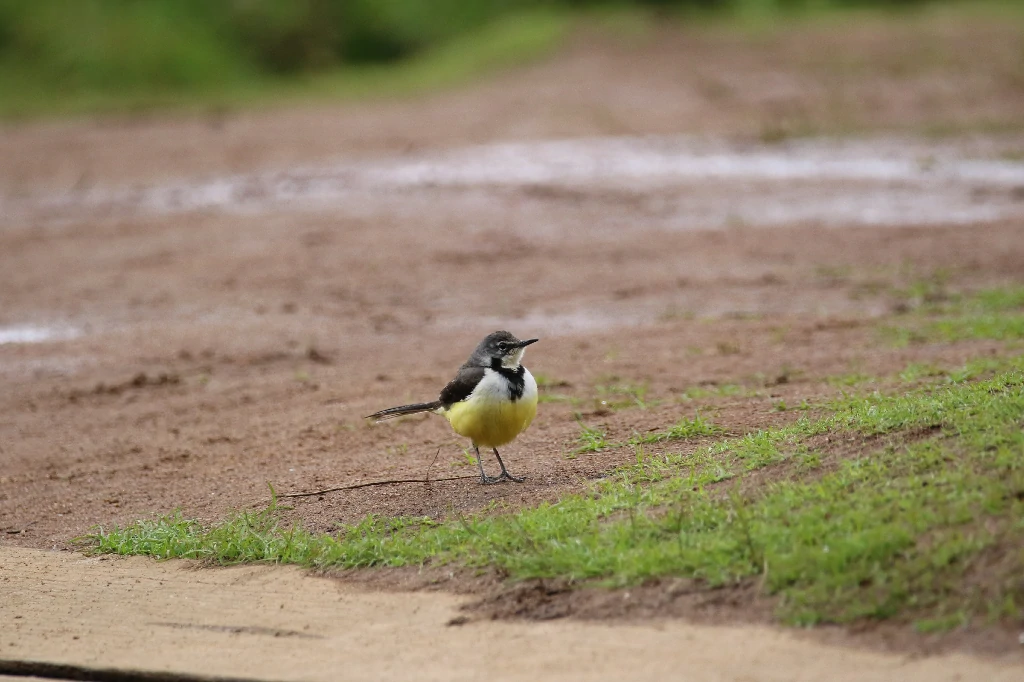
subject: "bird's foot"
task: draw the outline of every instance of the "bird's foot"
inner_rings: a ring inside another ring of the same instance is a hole
[[[490,476],[482,475],[480,480],[481,484],[488,485],[500,483],[504,481],[519,482],[524,482],[526,477],[519,477],[511,475],[507,471],[503,471],[500,475],[492,477]]]

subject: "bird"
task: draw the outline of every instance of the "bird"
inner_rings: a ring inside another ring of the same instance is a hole
[[[456,433],[471,440],[480,470],[480,483],[493,484],[503,481],[521,482],[526,479],[509,473],[497,449],[511,442],[530,426],[537,412],[538,392],[536,380],[521,362],[526,348],[540,339],[520,340],[508,331],[494,331],[481,341],[453,378],[441,391],[438,399],[430,402],[391,407],[366,416],[375,423],[402,416],[423,413],[436,413],[445,416]],[[485,473],[479,447],[492,448],[500,467],[500,475],[491,477]]]

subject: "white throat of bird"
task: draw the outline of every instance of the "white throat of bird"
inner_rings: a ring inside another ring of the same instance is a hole
[[[525,351],[525,348],[520,348],[502,358],[502,366],[507,369],[514,369],[518,368]]]

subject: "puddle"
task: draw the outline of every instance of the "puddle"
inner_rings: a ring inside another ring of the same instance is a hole
[[[450,152],[439,156],[370,170],[370,175],[381,183],[411,186],[498,184],[529,184],[591,182],[620,178],[665,179],[842,180],[929,183],[951,181],[1017,185],[1024,184],[1024,164],[1009,161],[960,159],[953,150],[940,149],[932,151],[894,147],[892,141],[882,144],[817,141],[802,141],[783,146],[731,148],[724,143],[697,142],[689,138],[605,138],[557,141],[541,143],[489,145]]]
[[[71,339],[80,335],[79,331],[69,327],[47,327],[31,325],[12,325],[10,326],[0,326],[0,345],[13,344],[28,344]]]
[[[664,211],[662,227],[676,229],[729,226],[738,223],[767,226],[798,223],[924,225],[991,221],[1024,215],[1024,163],[996,158],[969,157],[954,145],[888,138],[857,140],[803,140],[777,145],[744,145],[686,137],[626,137],[581,139],[484,145],[387,159],[132,188],[71,191],[63,195],[5,202],[6,222],[21,219],[68,221],[138,214],[171,214],[195,211],[249,213],[280,211],[334,210],[348,213],[396,209],[404,194],[447,192],[444,201],[453,207],[461,201],[478,206],[498,192],[541,186],[590,189],[627,189],[637,195],[668,193],[668,211]]]
[[[530,334],[538,334],[544,336],[564,336],[579,333],[602,331],[610,329],[643,325],[650,322],[655,316],[646,312],[625,313],[617,309],[591,308],[558,313],[533,311],[520,316],[445,317],[435,323],[438,329],[475,331],[482,329],[501,329],[507,327],[529,330]]]

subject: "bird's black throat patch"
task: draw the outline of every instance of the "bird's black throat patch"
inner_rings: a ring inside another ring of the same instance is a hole
[[[525,389],[525,368],[521,365],[514,369],[507,368],[502,365],[500,359],[496,358],[492,358],[491,363],[491,369],[497,372],[508,380],[509,397],[512,402],[516,401],[522,397]]]

